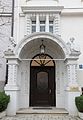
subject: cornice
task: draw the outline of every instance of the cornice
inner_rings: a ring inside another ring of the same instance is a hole
[[[61,15],[83,15],[83,8],[64,8],[61,13]]]
[[[41,12],[55,12],[60,13],[64,7],[62,6],[28,6],[24,5],[26,6],[21,6],[23,13],[31,13],[34,12],[32,13]]]

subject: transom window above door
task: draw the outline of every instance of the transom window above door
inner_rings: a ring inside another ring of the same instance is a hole
[[[50,56],[46,55],[44,57],[39,55],[36,56],[36,58],[35,56],[31,62],[31,66],[54,66],[54,62]]]

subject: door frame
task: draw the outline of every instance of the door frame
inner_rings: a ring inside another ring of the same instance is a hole
[[[54,66],[54,105],[53,106],[49,106],[51,107],[56,106],[56,78],[55,80],[56,76],[55,70],[56,70],[55,62],[56,61],[52,60],[54,64],[53,68]],[[32,68],[31,64],[33,60],[31,60],[30,65],[30,88],[29,101],[29,106],[31,107],[35,107],[37,106],[32,106],[31,103],[31,66]],[[49,59],[54,59],[52,57],[47,54],[45,54],[51,58]],[[33,59],[37,56],[39,56],[39,54],[38,54],[31,59]],[[36,65],[36,67],[37,67],[37,66]],[[41,68],[40,67],[40,69],[41,69]]]

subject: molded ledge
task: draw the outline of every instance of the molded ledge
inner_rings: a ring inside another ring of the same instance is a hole
[[[30,12],[28,13],[35,12],[61,12],[64,7],[62,6],[33,6],[27,7],[27,5],[23,6],[21,6],[23,13],[27,13]]]
[[[20,90],[18,86],[14,85],[6,85],[4,89],[6,91],[19,91]]]
[[[64,8],[61,13],[61,15],[68,15],[66,16],[71,15],[77,15],[75,16],[79,15],[83,15],[83,8]]]

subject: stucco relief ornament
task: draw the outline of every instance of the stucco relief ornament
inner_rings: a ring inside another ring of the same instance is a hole
[[[13,37],[10,37],[9,40],[11,43],[12,47],[15,47],[16,46],[16,42],[15,42]]]
[[[71,52],[71,54],[80,54],[80,49],[79,45],[75,42],[75,38],[73,37],[71,37],[69,42],[67,42],[67,44]]]
[[[9,38],[10,44],[8,47],[9,50],[13,51],[16,45],[16,42],[15,42],[13,37],[11,37]]]
[[[14,37],[10,37],[9,39],[10,43],[9,47],[8,45],[8,50],[4,52],[6,56],[7,55],[13,55],[14,53],[14,49],[16,45],[16,43],[13,38]]]

